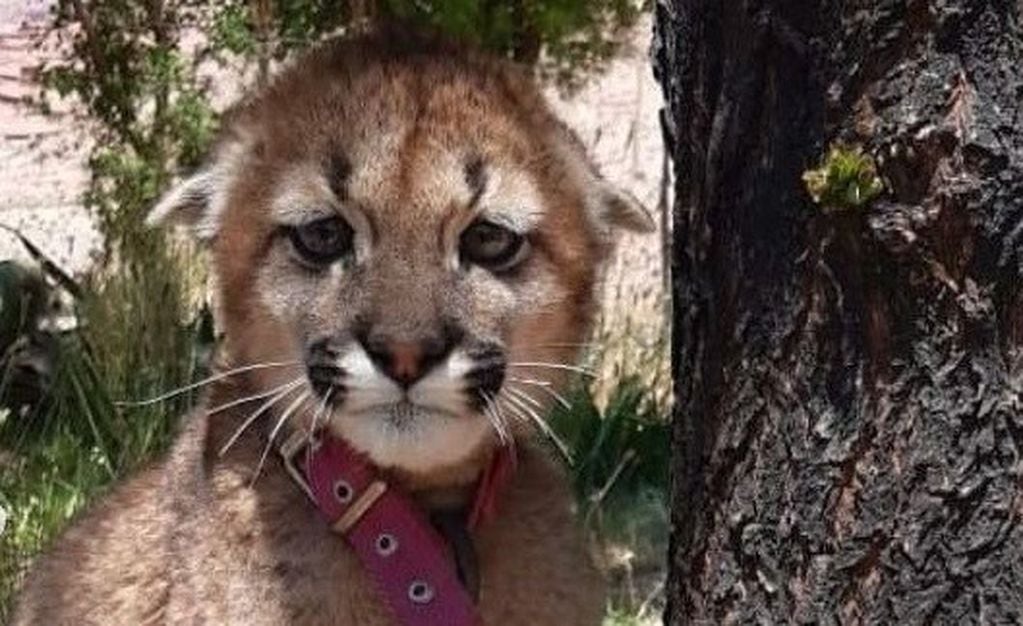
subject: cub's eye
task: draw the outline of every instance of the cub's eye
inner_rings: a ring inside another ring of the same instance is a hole
[[[316,265],[325,265],[333,262],[350,253],[353,248],[354,232],[350,225],[339,217],[329,217],[289,228],[287,232],[293,247],[303,260]]]
[[[495,272],[508,270],[525,258],[528,248],[528,242],[524,236],[492,222],[480,220],[473,223],[461,234],[459,252],[463,261],[474,264]]]

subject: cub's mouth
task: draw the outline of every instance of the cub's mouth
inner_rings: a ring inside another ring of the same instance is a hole
[[[467,342],[462,334],[449,333],[437,341],[401,342],[356,335],[347,340],[325,339],[311,344],[307,350],[305,365],[309,385],[320,400],[313,422],[329,428],[382,465],[416,466],[451,463],[477,449],[487,438],[501,440],[507,437],[494,407],[506,378],[507,363],[504,349],[496,343]]]
[[[351,416],[369,419],[382,419],[392,426],[399,429],[410,427],[419,420],[434,418],[447,419],[456,419],[465,417],[465,415],[454,413],[440,407],[416,404],[406,398],[395,403],[376,405],[355,411],[351,411]]]

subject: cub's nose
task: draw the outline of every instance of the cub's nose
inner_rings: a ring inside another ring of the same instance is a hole
[[[411,341],[397,340],[387,336],[371,335],[359,338],[363,348],[378,369],[407,390],[450,354],[456,342],[450,334]]]

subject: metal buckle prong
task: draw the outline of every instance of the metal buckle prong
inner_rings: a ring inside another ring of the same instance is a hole
[[[315,505],[317,504],[316,499],[310,486],[298,465],[296,459],[298,455],[310,445],[310,438],[307,433],[300,430],[295,430],[280,447],[279,452],[282,457],[285,469],[296,483]]]

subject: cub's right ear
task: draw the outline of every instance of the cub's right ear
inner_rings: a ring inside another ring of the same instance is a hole
[[[250,155],[251,137],[235,127],[223,137],[211,155],[211,160],[190,176],[176,183],[159,201],[146,218],[146,224],[150,226],[161,226],[167,224],[176,224],[186,226],[200,242],[209,243],[216,237],[220,228],[222,215],[228,202],[228,190],[234,178]]]
[[[161,226],[167,224],[176,224],[187,226],[200,241],[208,242],[214,239],[219,226],[217,213],[221,210],[216,201],[219,195],[218,184],[222,184],[214,169],[208,167],[175,184],[161,199],[148,215],[145,222],[149,226]]]

